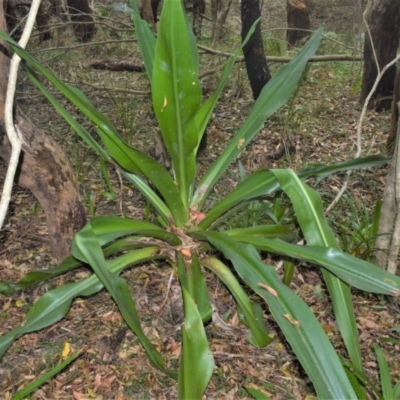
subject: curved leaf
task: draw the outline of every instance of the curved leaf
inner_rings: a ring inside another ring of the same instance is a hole
[[[181,286],[185,288],[195,302],[202,319],[204,323],[208,322],[211,318],[212,314],[212,309],[209,298],[206,281],[200,267],[199,261],[197,255],[192,255],[192,260],[184,260],[182,254],[178,252],[177,257],[177,267],[179,279]]]
[[[258,237],[274,239],[280,239],[289,242],[293,242],[298,240],[298,236],[289,229],[281,225],[258,225],[253,227],[248,228],[230,229],[223,232],[229,235],[229,236],[239,240],[243,237]]]
[[[285,193],[290,197],[299,224],[306,239],[308,245],[324,246],[335,248],[339,247],[335,237],[325,218],[321,198],[317,193],[302,182],[293,170],[273,170],[272,172],[276,177]],[[361,353],[355,316],[351,294],[350,287],[334,275],[324,269],[322,272],[330,294],[338,326],[353,364],[361,371],[362,367]]]
[[[186,289],[182,287],[184,305],[185,321],[182,331],[183,343],[178,380],[178,398],[184,400],[188,399],[201,400],[213,373],[214,365],[214,361],[200,314],[194,301]]]
[[[362,290],[370,292],[395,296],[400,294],[400,278],[379,268],[372,264],[345,253],[338,249],[320,246],[303,246],[287,243],[278,239],[269,239],[253,237],[240,236],[242,237],[235,237],[236,240],[251,244],[258,249],[273,253],[285,255],[297,259],[308,261],[322,266],[350,285]]]
[[[323,31],[321,27],[307,43],[295,58],[289,63],[281,68],[269,81],[262,90],[244,124],[229,143],[226,148],[200,181],[192,202],[193,205],[203,205],[208,194],[215,183],[229,165],[253,138],[261,128],[268,117],[284,105],[289,99],[296,87],[302,75],[304,69],[310,57],[314,54],[318,47],[321,39]]]
[[[319,398],[324,399],[354,399],[356,396],[337,354],[319,323],[307,305],[296,294],[280,281],[274,267],[262,263],[256,250],[252,245],[242,244],[221,233],[213,232],[205,232],[201,234],[206,238],[230,260],[243,281],[247,284],[257,293],[265,299],[271,312],[313,384]]]
[[[80,255],[92,268],[101,282],[116,302],[121,313],[126,323],[136,335],[140,341],[152,365],[167,374],[173,376],[174,372],[166,370],[164,361],[161,354],[155,348],[143,332],[133,299],[130,293],[129,288],[125,280],[121,278],[115,273],[109,270],[107,263],[104,257],[100,243],[90,225],[86,225],[74,238],[74,248],[79,249]]]
[[[14,341],[23,335],[49,326],[61,320],[67,313],[74,298],[78,296],[89,296],[101,290],[103,286],[96,275],[94,274],[80,281],[64,285],[46,293],[33,305],[27,314],[23,324],[4,335],[0,339],[0,359]],[[158,248],[154,246],[147,248],[131,252],[107,262],[109,270],[114,273],[118,273],[129,265],[131,265],[155,258],[155,254]]]
[[[198,75],[198,56],[195,40],[183,9],[183,3],[179,1],[166,1],[163,5],[155,51],[152,80],[151,79],[153,105],[165,144],[170,155],[183,206],[188,212],[188,202],[195,175],[196,163],[196,151],[200,143],[201,137],[195,117],[201,102],[201,90]]]
[[[234,297],[238,305],[240,311],[244,317],[246,325],[250,328],[249,342],[256,347],[261,348],[266,346],[274,340],[270,336],[269,338],[263,318],[258,318],[255,312],[254,305],[233,274],[225,264],[213,257],[208,257],[201,260],[201,264],[213,271],[222,281],[227,287]]]

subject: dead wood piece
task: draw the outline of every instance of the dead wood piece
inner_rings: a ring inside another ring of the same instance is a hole
[[[95,69],[105,70],[116,71],[125,71],[140,72],[144,72],[144,67],[130,62],[123,62],[103,61],[95,61],[90,64],[91,67]]]

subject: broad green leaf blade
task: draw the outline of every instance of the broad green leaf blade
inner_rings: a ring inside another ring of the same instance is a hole
[[[160,239],[172,245],[180,245],[181,243],[180,239],[175,235],[154,224],[148,222],[116,216],[94,216],[86,225],[90,225],[101,246],[114,240],[120,237],[135,234],[145,237],[147,236]]]
[[[10,295],[18,291],[21,291],[38,284],[44,281],[60,275],[67,272],[79,267],[82,263],[78,261],[71,256],[68,256],[60,265],[50,269],[34,270],[28,273],[21,279],[16,283],[11,283],[4,281],[0,281],[0,294],[6,295]]]
[[[183,341],[182,352],[179,370],[178,383],[178,398],[184,400],[188,399],[201,400],[213,373],[214,365],[214,361],[203,324],[202,319],[194,302],[190,295],[184,287],[182,287],[184,306],[185,322],[182,331]]]
[[[255,30],[255,28],[259,20],[257,20],[250,29],[245,39],[238,48],[225,65],[223,72],[221,76],[217,87],[213,93],[204,103],[199,109],[196,115],[196,121],[199,133],[200,133],[200,141],[203,136],[214,109],[221,94],[229,78],[231,72],[239,55],[241,54],[243,46],[246,44]]]
[[[289,242],[294,242],[298,240],[297,235],[287,228],[281,225],[259,225],[252,227],[248,228],[230,229],[224,232],[225,233],[234,238],[240,240],[241,237],[260,237],[272,239],[280,239]]]
[[[303,170],[298,173],[299,177],[304,178],[311,175],[318,175],[318,182],[330,175],[336,172],[347,170],[352,170],[356,169],[378,167],[388,163],[392,160],[387,157],[379,155],[373,155],[347,160],[336,164],[330,165],[326,165],[313,163],[309,163]]]
[[[206,217],[199,225],[203,230],[212,224],[223,214],[245,200],[251,200],[255,198],[273,193],[281,188],[275,177],[270,170],[265,169],[261,169],[249,176],[245,181],[240,183],[237,188],[225,197],[210,210],[208,212]],[[368,157],[351,160],[331,165],[315,164],[310,164],[304,169],[296,173],[302,179],[306,179],[312,176],[317,176],[321,174],[327,176],[333,173],[355,168],[364,168],[374,166],[380,166],[385,164],[389,161],[386,157],[376,156],[368,156]],[[204,191],[208,188],[205,185],[203,188],[199,187],[198,191]]]
[[[400,379],[395,385],[393,389],[393,395],[395,399],[399,399],[400,397]]]
[[[15,393],[12,400],[23,400],[41,386],[55,376],[76,359],[82,354],[82,351],[77,351],[67,358],[62,362],[58,365],[39,377],[39,378],[32,382],[24,388]]]
[[[133,10],[132,18],[136,31],[136,36],[143,59],[145,67],[146,72],[150,82],[152,77],[153,71],[153,66],[155,49],[156,39],[147,22],[143,20],[140,16],[137,0],[131,0],[131,6]]]
[[[394,397],[391,383],[391,379],[389,367],[384,354],[381,348],[376,344],[374,344],[373,347],[375,351],[377,359],[379,366],[380,380],[383,397],[386,400],[395,400],[396,398]]]
[[[292,259],[288,259],[290,260],[284,260],[283,263],[283,268],[284,272],[283,281],[286,286],[290,287],[291,284],[293,279],[295,268],[294,263]]]
[[[287,243],[279,239],[267,239],[256,237],[238,236],[234,238],[239,241],[251,244],[258,249],[273,253],[280,254],[296,259],[307,261],[323,266],[331,272],[350,285],[362,290],[375,293],[390,295],[395,295],[400,294],[400,278],[379,268],[372,264],[345,253],[338,249],[320,246],[303,246]]]
[[[227,287],[234,297],[239,308],[245,319],[245,323],[250,329],[249,338],[249,342],[256,347],[261,348],[266,346],[274,340],[268,335],[268,333],[263,318],[258,318],[252,303],[238,281],[228,267],[214,257],[208,257],[201,260],[202,265],[208,268],[218,276]]]
[[[253,246],[239,243],[223,233],[211,232],[205,232],[201,234],[206,238],[229,259],[244,282],[267,301],[270,310],[275,320],[278,324],[313,384],[319,398],[324,399],[350,399],[357,398],[337,354],[328,339],[321,326],[307,305],[297,295],[281,282],[274,268],[261,262],[259,255]]]
[[[15,339],[27,333],[42,329],[51,325],[57,322],[65,316],[69,309],[73,299],[78,296],[89,296],[101,290],[104,287],[95,274],[89,277],[80,281],[62,286],[50,291],[45,294],[34,304],[26,315],[24,323],[1,337],[0,338],[0,359]],[[155,258],[158,247],[155,246],[131,252],[110,261],[107,263],[111,272],[116,273],[131,265]]]
[[[229,143],[226,148],[205,175],[199,183],[198,188],[194,195],[192,205],[203,204],[209,192],[215,183],[229,165],[253,138],[261,128],[268,117],[280,108],[287,102],[294,91],[302,75],[303,70],[307,63],[310,57],[314,55],[319,45],[322,35],[322,29],[320,28],[307,43],[295,58],[289,63],[281,68],[264,87],[254,105],[247,119],[241,128]]]
[[[186,289],[196,304],[199,312],[204,323],[208,322],[211,318],[212,314],[212,309],[209,298],[206,281],[200,267],[199,261],[197,256],[193,255],[191,260],[184,260],[182,253],[177,253],[177,266],[179,279],[182,287]]]
[[[281,187],[290,198],[299,224],[309,246],[310,245],[323,246],[335,248],[339,247],[335,237],[325,218],[321,198],[317,193],[302,182],[293,170],[274,170],[273,173],[276,177]],[[361,352],[358,337],[358,333],[350,288],[348,285],[326,270],[322,271],[330,294],[337,322],[348,352],[353,363],[358,370],[362,370]]]
[[[75,249],[79,249],[80,253],[85,259],[85,260],[92,268],[101,282],[114,299],[125,321],[130,328],[136,335],[140,341],[152,365],[167,374],[174,374],[165,368],[165,363],[160,353],[155,348],[143,332],[133,299],[130,293],[129,288],[125,280],[118,277],[118,275],[109,271],[106,260],[105,260],[100,243],[90,225],[86,225],[74,238],[74,243]]]
[[[250,176],[243,182],[242,182],[229,194],[225,197],[210,210],[208,211],[205,219],[201,221],[198,225],[200,229],[206,229],[216,221],[223,214],[231,209],[238,204],[246,200],[257,198],[257,197],[271,193],[279,189],[279,185],[275,177],[270,170],[262,169],[257,171]]]
[[[195,175],[196,163],[196,151],[200,144],[201,134],[198,129],[195,117],[201,102],[201,90],[198,75],[199,62],[195,40],[184,11],[182,1],[166,0],[163,4],[162,12],[159,24],[159,32],[156,44],[152,81],[152,96],[155,113],[159,123],[164,142],[171,157],[172,163],[182,202],[188,211],[188,203]]]

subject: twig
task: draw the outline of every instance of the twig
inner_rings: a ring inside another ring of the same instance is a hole
[[[14,127],[13,114],[14,99],[18,74],[18,69],[21,58],[16,54],[11,58],[7,90],[4,110],[5,118],[5,127],[12,149],[7,172],[4,183],[2,195],[0,203],[0,229],[2,228],[7,211],[11,196],[13,183],[20,156],[22,145],[22,134],[17,126]],[[33,0],[31,6],[25,27],[19,43],[20,47],[25,48],[28,42],[34,25],[41,0]]]

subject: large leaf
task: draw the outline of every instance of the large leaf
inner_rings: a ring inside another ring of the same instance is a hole
[[[227,287],[234,297],[236,301],[240,311],[243,315],[245,324],[250,328],[249,338],[249,342],[256,347],[261,348],[266,346],[274,340],[268,335],[268,334],[262,314],[259,317],[255,304],[251,302],[248,296],[236,278],[228,267],[216,258],[212,257],[208,257],[201,260],[201,264],[208,268],[216,274]]]
[[[178,186],[180,190],[182,202],[187,210],[189,197],[195,175],[196,159],[196,151],[199,145],[201,138],[197,125],[195,117],[201,103],[201,89],[198,74],[199,63],[195,39],[185,15],[182,2],[174,0],[164,0],[156,45],[152,79],[152,93],[153,105],[165,144],[172,159],[172,163]]]
[[[199,183],[192,202],[193,205],[203,204],[209,192],[215,183],[229,165],[253,138],[261,128],[268,117],[280,108],[287,102],[294,91],[302,75],[303,70],[311,56],[313,56],[319,45],[322,35],[322,29],[320,28],[307,43],[295,58],[289,63],[280,69],[263,88],[252,109],[250,114],[241,128],[229,143],[224,151],[208,171]]]
[[[182,287],[184,306],[185,322],[182,330],[183,344],[179,370],[178,383],[178,398],[182,400],[190,399],[197,400],[201,400],[213,373],[214,362],[211,350],[209,346],[202,320],[195,303],[186,289]]]
[[[196,118],[198,131],[201,137],[202,137],[205,131],[214,109],[221,94],[229,78],[231,72],[239,55],[242,51],[243,47],[248,41],[255,30],[256,25],[260,22],[256,20],[250,29],[246,37],[238,48],[235,52],[226,63],[217,87],[212,94],[201,106],[196,114]]]
[[[269,239],[257,237],[243,236],[234,236],[236,240],[251,244],[258,249],[291,257],[296,259],[308,261],[322,266],[350,285],[362,290],[375,293],[390,295],[400,295],[400,278],[379,268],[372,264],[345,253],[338,249],[321,246],[303,246],[287,243],[278,239]]]
[[[205,232],[201,234],[206,238],[230,260],[243,281],[266,300],[272,314],[313,384],[319,398],[324,399],[351,399],[356,398],[355,394],[336,352],[319,323],[307,305],[296,294],[280,281],[274,267],[262,263],[256,249],[251,245],[239,243],[223,233],[211,232]]]
[[[166,373],[173,376],[173,372],[166,370],[164,361],[161,355],[151,343],[142,330],[139,317],[127,283],[115,273],[109,270],[107,263],[104,257],[100,243],[90,225],[86,225],[74,238],[74,244],[72,254],[77,257],[74,250],[79,250],[78,256],[85,258],[85,260],[93,269],[99,279],[116,302],[121,313],[126,323],[137,336],[144,348],[149,359],[153,366]]]
[[[339,248],[337,241],[325,218],[321,198],[316,192],[303,183],[293,170],[273,170],[272,172],[276,177],[281,187],[290,198],[299,224],[308,244],[311,245]],[[361,372],[362,364],[360,346],[358,338],[358,332],[350,289],[349,285],[344,282],[327,270],[323,270],[322,272],[330,294],[337,322],[348,352],[353,363]]]
[[[179,279],[182,287],[183,287],[187,290],[191,297],[195,301],[198,310],[204,323],[208,322],[211,318],[212,314],[212,308],[210,302],[205,278],[201,270],[199,261],[197,255],[192,255],[191,260],[187,260],[185,261],[182,254],[178,252],[177,257],[177,266]]]
[[[97,276],[94,274],[80,281],[64,285],[46,293],[33,305],[27,314],[23,323],[0,338],[0,359],[12,343],[24,334],[39,330],[52,325],[62,319],[67,313],[74,298],[78,296],[89,296],[100,291],[103,287]],[[159,248],[154,246],[148,248],[130,252],[113,260],[107,262],[109,270],[113,273],[117,273],[130,265],[152,259],[157,258],[155,255]]]
[[[259,225],[248,228],[228,229],[225,233],[234,238],[238,238],[239,240],[243,237],[258,237],[274,239],[279,239],[290,242],[297,241],[298,239],[297,235],[295,234],[289,229],[281,225]]]
[[[201,229],[205,229],[215,222],[223,214],[237,205],[247,200],[251,200],[255,198],[273,193],[280,189],[280,186],[271,170],[265,169],[261,169],[252,174],[244,181],[239,184],[235,190],[225,197],[210,210],[209,210],[205,219],[198,224]],[[390,159],[380,156],[369,156],[364,158],[359,158],[331,165],[317,164],[309,164],[304,169],[297,172],[297,174],[302,180],[313,176],[327,176],[334,173],[350,169],[361,168],[365,168],[375,166],[380,166],[386,164]]]

